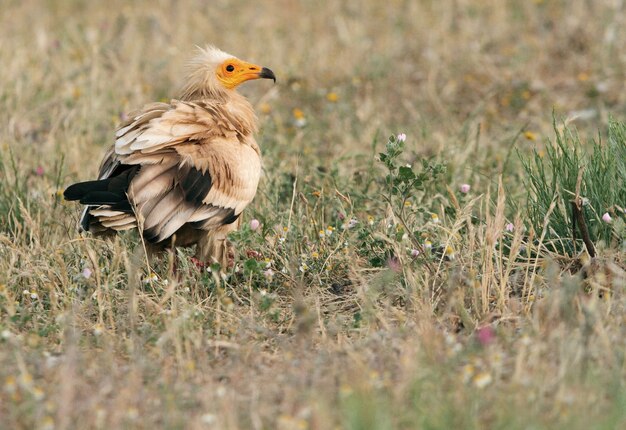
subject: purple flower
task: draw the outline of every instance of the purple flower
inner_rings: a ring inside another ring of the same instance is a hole
[[[81,274],[85,279],[89,279],[92,275],[92,271],[90,268],[86,267],[87,268],[84,268]]]
[[[505,230],[508,232],[513,232],[514,230],[514,224],[512,223],[507,223],[505,226]]]
[[[402,133],[401,133],[396,136],[397,141],[402,142],[404,142],[406,139],[406,134]]]
[[[471,188],[472,187],[468,184],[464,184],[466,183],[462,184],[461,184],[459,188],[460,192],[465,194],[469,192]]]
[[[476,336],[478,341],[482,346],[486,346],[490,344],[494,341],[496,337],[494,329],[489,325],[481,327],[476,331]]]
[[[253,232],[254,231],[258,229],[260,225],[260,221],[256,219],[252,219],[250,222],[250,228]]]
[[[420,251],[417,249],[412,249],[411,252],[411,256],[415,258],[416,257],[420,254]]]
[[[388,266],[392,271],[397,273],[401,271],[402,269],[401,265],[399,261],[396,257],[392,257],[387,260],[387,264]]]
[[[602,215],[602,220],[607,223],[608,223],[612,222],[612,218],[608,212]]]

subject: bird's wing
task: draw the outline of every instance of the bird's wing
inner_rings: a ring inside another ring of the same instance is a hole
[[[188,224],[197,229],[208,230],[234,222],[255,195],[261,171],[261,166],[258,148],[251,135],[234,124],[226,110],[217,104],[207,102],[195,103],[174,101],[171,105],[155,104],[132,116],[116,133],[115,153],[121,164],[127,166],[140,166],[139,170],[130,181],[127,192],[128,198],[143,226],[144,237],[152,242],[161,242],[169,238],[184,225]]]
[[[211,230],[234,222],[255,195],[261,171],[259,150],[250,130],[244,127],[245,123],[234,119],[232,113],[217,102],[186,102],[172,101],[172,104],[156,103],[130,115],[128,120],[117,129],[115,145],[107,152],[100,168],[99,179],[75,184],[65,190],[67,200],[78,200],[88,206],[80,223],[85,230],[100,231],[110,229],[119,231],[141,226],[146,239],[154,243],[166,241],[183,226],[201,230]]]
[[[146,155],[183,143],[195,142],[216,137],[227,137],[242,140],[245,136],[247,131],[241,122],[236,119],[223,104],[211,101],[193,102],[188,102],[173,100],[171,104],[161,103],[154,103],[146,106],[143,110],[129,114],[129,119],[116,130],[115,153],[121,156],[139,153]]]

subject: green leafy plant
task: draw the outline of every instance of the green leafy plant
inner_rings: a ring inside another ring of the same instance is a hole
[[[405,137],[399,138],[391,134],[386,145],[386,152],[379,154],[380,161],[384,164],[387,169],[387,174],[385,178],[388,192],[387,197],[388,202],[397,208],[400,213],[403,210],[407,201],[411,198],[417,197],[416,193],[423,192],[439,178],[445,172],[446,168],[444,164],[435,163],[425,159],[421,159],[421,171],[415,169],[412,165],[408,164],[401,165],[401,157],[405,148]]]
[[[593,247],[601,242],[608,246],[621,246],[624,242],[624,222],[625,214],[622,206],[626,200],[626,125],[612,120],[608,128],[608,137],[605,143],[601,139],[585,144],[574,129],[565,126],[561,131],[554,122],[556,139],[545,147],[545,156],[536,150],[528,160],[521,156],[526,176],[525,185],[528,190],[528,215],[531,226],[538,233],[542,232],[545,224],[547,228],[545,236],[546,243],[550,250],[562,254],[572,255],[583,246],[576,243],[581,239],[590,253],[595,253]]]
[[[446,165],[426,159],[421,159],[416,163],[419,167],[415,167],[411,164],[403,164],[402,159],[405,148],[405,135],[392,135],[388,140],[385,153],[379,153],[379,158],[386,168],[385,184],[386,184],[384,197],[402,227],[397,233],[402,237],[403,229],[406,230],[415,248],[425,255],[420,239],[422,232],[419,227],[433,217],[428,209],[429,203],[427,199],[431,193],[427,191],[434,190],[439,180],[446,170]]]

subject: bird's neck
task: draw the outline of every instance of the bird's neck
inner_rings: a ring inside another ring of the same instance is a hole
[[[249,136],[253,134],[257,131],[257,118],[253,108],[249,101],[243,96],[233,90],[228,98],[224,102],[223,106],[228,113],[231,119],[231,122],[242,136]]]
[[[234,90],[224,89],[218,89],[208,86],[197,86],[184,88],[182,92],[180,100],[192,102],[202,102],[214,106],[219,110],[218,114],[229,123],[228,128],[236,130],[237,134],[244,140],[253,134],[257,131],[257,119],[252,106],[246,98]]]

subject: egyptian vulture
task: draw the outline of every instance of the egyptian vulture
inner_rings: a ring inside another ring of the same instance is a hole
[[[114,144],[106,153],[100,167],[98,179],[70,185],[64,192],[65,199],[87,205],[81,215],[79,229],[97,234],[117,232],[137,228],[147,243],[160,247],[197,245],[196,256],[201,262],[228,265],[227,234],[238,227],[241,213],[254,198],[261,173],[260,149],[253,137],[258,124],[252,105],[235,90],[239,84],[252,79],[266,78],[276,80],[270,69],[246,62],[213,47],[206,47],[192,60],[188,76],[179,98],[166,103],[152,103],[130,114],[116,131]]]

